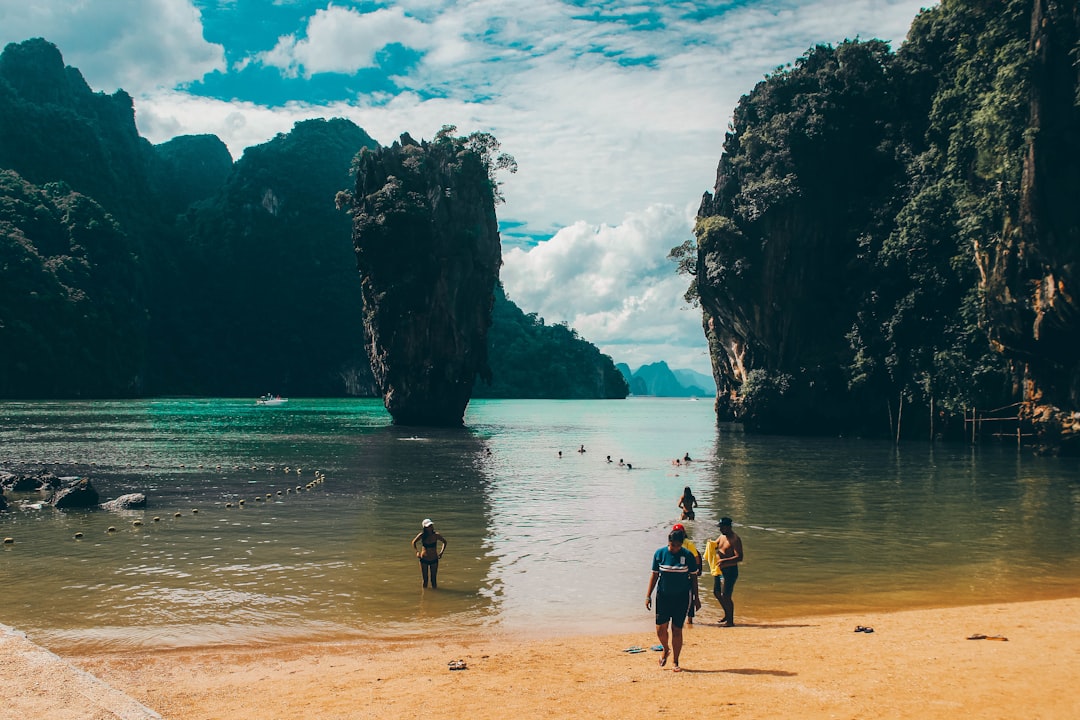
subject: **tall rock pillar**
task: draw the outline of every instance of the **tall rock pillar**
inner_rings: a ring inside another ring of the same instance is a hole
[[[360,153],[356,160],[356,190],[351,202],[354,247],[362,280],[363,315],[373,373],[395,425],[461,426],[476,375],[488,376],[487,337],[501,259],[501,248],[495,211],[496,188],[491,176],[491,158],[468,141],[441,132],[433,142],[417,142],[406,134],[390,147]]]

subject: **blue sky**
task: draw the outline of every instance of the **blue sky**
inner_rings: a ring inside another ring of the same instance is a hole
[[[516,304],[553,322],[565,321],[615,359],[632,367],[665,359],[671,366],[710,372],[699,312],[682,302],[686,279],[675,276],[666,252],[688,238],[702,193],[712,187],[726,129],[738,99],[767,73],[799,56],[815,44],[877,37],[899,46],[924,0],[707,0],[699,2],[633,2],[621,0],[405,0],[401,2],[297,0],[0,0],[0,44],[41,36],[58,45],[67,63],[80,69],[93,89],[110,93],[120,87],[134,96],[139,132],[155,143],[188,133],[214,133],[226,142],[234,156],[309,117],[349,117],[382,144],[391,144],[402,132],[429,139],[445,124],[493,133],[518,161],[519,173],[503,176],[506,203],[498,208],[504,247],[503,283]]]

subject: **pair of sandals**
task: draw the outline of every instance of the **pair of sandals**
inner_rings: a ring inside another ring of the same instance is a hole
[[[874,628],[870,627],[858,625],[853,632],[874,633]]]

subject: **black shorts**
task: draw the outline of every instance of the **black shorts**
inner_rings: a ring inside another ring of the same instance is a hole
[[[675,628],[683,628],[689,607],[690,597],[690,592],[669,594],[658,592],[656,596],[655,611],[655,619],[656,625],[664,625],[670,622]]]
[[[714,594],[730,597],[739,574],[738,565],[733,565],[721,569],[722,575],[714,576],[714,585],[713,590]]]

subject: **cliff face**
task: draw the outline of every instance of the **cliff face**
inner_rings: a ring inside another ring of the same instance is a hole
[[[1025,408],[1048,446],[1074,454],[1080,450],[1080,424],[1070,411],[1080,406],[1080,282],[1080,132],[1080,110],[1077,106],[1080,76],[1074,53],[1080,45],[1080,11],[1075,3],[1034,0],[1031,15],[1028,143],[1024,155],[1018,217],[1010,218],[999,242],[987,242],[976,247],[976,259],[981,270],[990,335],[995,347],[1013,362],[1021,381]]]
[[[960,436],[967,412],[1023,403],[1022,419],[1034,419],[1047,449],[1073,453],[1080,437],[1080,343],[1080,290],[1076,273],[1080,242],[1080,108],[1080,74],[1074,60],[1080,45],[1080,8],[1059,0],[953,0],[921,12],[896,54],[878,40],[814,48],[792,66],[770,75],[741,100],[724,146],[715,189],[704,197],[698,219],[696,280],[718,388],[717,413],[759,431],[871,433],[896,437]]]
[[[435,141],[418,143],[406,134],[391,147],[358,155],[356,191],[352,199],[353,238],[362,289],[369,358],[386,407],[397,424],[450,426],[461,425],[476,375],[487,375],[487,332],[491,322],[494,289],[501,261],[501,247],[494,208],[495,198],[487,157],[468,148],[464,139],[440,135]]]
[[[695,231],[698,245],[697,288],[717,386],[717,409],[720,419],[741,421],[754,429],[772,432],[798,431],[802,427],[837,428],[849,411],[848,385],[841,371],[850,361],[850,348],[845,336],[855,322],[858,298],[869,279],[869,260],[860,250],[861,238],[893,188],[900,169],[894,158],[893,128],[888,118],[896,109],[886,88],[889,69],[888,47],[881,43],[847,43],[835,49],[820,47],[809,52],[791,73],[764,80],[736,109],[732,132],[727,136],[714,190],[703,197]],[[756,371],[755,378],[786,386],[784,406],[772,405],[778,412],[766,412],[763,403],[754,408],[744,391]]]

